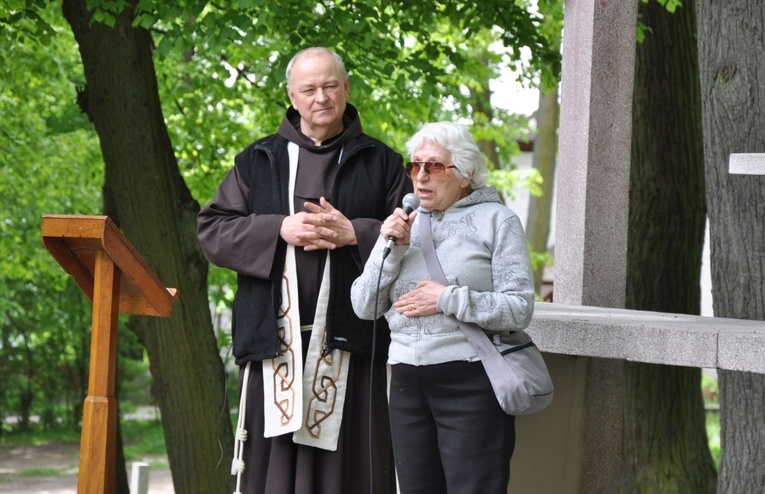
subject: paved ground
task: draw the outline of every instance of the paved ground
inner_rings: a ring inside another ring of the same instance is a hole
[[[68,443],[37,446],[12,447],[0,449],[0,494],[77,494],[77,472],[79,460],[79,445]],[[149,463],[160,464],[150,468],[148,494],[174,494],[171,475],[165,460],[158,462],[150,460]],[[45,475],[27,475],[34,472],[42,473]],[[128,464],[128,477],[131,473],[131,468]],[[54,475],[52,471],[60,472]]]

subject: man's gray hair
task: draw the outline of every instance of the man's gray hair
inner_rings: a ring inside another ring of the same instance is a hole
[[[297,59],[304,55],[311,54],[328,54],[332,56],[341,72],[344,81],[348,79],[348,75],[343,61],[339,55],[332,50],[322,47],[311,47],[304,49],[295,54],[288,64],[286,71],[287,90],[291,89],[291,76],[292,70]]]
[[[475,190],[487,184],[488,170],[485,159],[472,136],[465,126],[450,122],[425,123],[407,142],[406,147],[410,159],[414,154],[426,141],[437,144],[451,153],[452,163],[463,178],[471,179],[470,189]]]

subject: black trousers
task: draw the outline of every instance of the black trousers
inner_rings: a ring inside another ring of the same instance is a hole
[[[506,494],[510,473],[510,461],[515,445],[515,418],[504,413],[497,402],[482,363],[459,361],[421,367],[395,363],[391,368],[390,415],[395,465],[402,494],[461,494],[486,493]]]

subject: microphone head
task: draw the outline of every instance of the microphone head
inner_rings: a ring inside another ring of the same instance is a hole
[[[402,201],[402,209],[408,214],[417,209],[420,205],[420,200],[418,196],[414,193],[407,193],[404,197]]]

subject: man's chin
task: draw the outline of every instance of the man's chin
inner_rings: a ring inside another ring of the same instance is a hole
[[[313,112],[313,121],[324,123],[337,121],[340,116],[332,109],[327,109],[325,110],[320,110]]]

